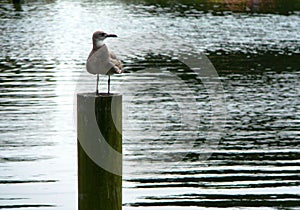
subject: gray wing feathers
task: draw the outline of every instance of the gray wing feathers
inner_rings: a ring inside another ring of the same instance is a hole
[[[123,72],[123,67],[121,61],[118,59],[117,59],[116,55],[112,52],[110,50],[110,62],[113,64],[114,68],[114,72],[111,73],[114,73],[119,74]]]

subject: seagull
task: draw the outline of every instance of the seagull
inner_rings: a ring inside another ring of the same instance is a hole
[[[123,69],[121,61],[117,59],[116,55],[108,49],[108,48],[103,42],[106,38],[111,37],[117,37],[117,35],[113,34],[108,34],[103,31],[98,31],[94,32],[92,37],[93,45],[92,51],[90,53],[87,60],[86,67],[87,71],[92,74],[96,74],[97,76],[96,89],[96,94],[99,94],[98,88],[99,78],[99,74],[106,75],[108,75],[108,94],[110,94],[110,75],[115,74],[119,74],[123,73]]]

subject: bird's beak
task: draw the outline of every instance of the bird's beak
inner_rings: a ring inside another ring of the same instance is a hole
[[[113,34],[107,34],[106,37],[117,37],[117,35]]]

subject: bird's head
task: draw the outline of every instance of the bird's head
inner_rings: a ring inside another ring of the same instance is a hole
[[[95,47],[99,47],[103,45],[103,42],[106,38],[111,37],[117,37],[117,35],[113,34],[108,34],[103,31],[98,31],[94,32],[92,39],[93,39],[93,43]]]

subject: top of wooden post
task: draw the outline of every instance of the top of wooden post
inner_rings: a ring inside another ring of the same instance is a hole
[[[87,97],[92,97],[96,98],[101,97],[115,97],[122,96],[121,94],[117,93],[109,93],[111,94],[105,93],[100,93],[96,94],[95,92],[84,92],[82,93],[77,93],[78,96]]]

